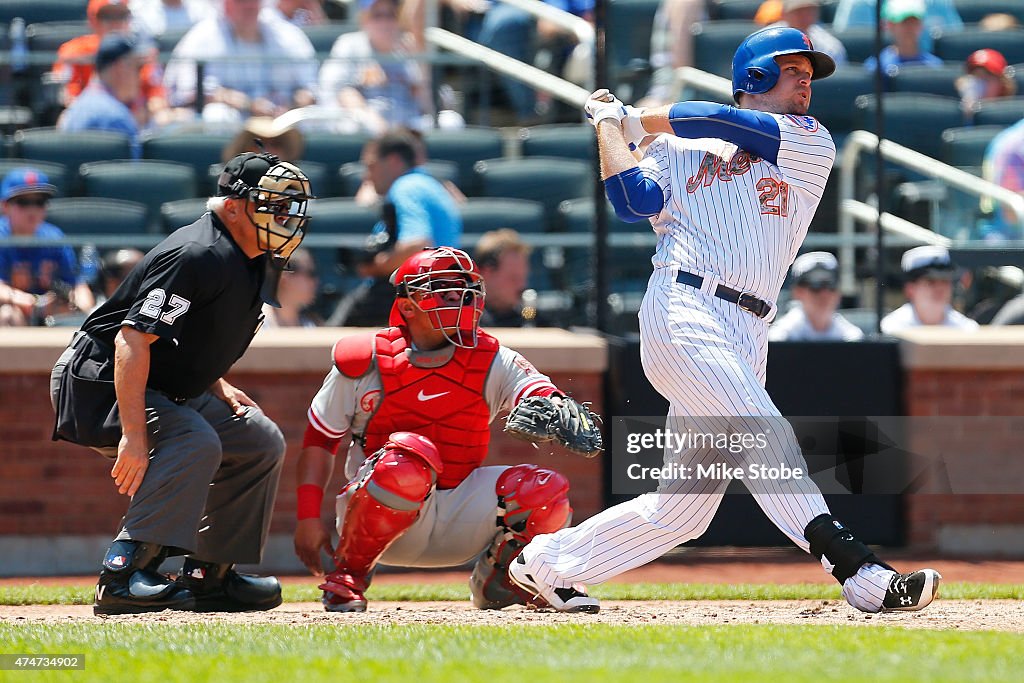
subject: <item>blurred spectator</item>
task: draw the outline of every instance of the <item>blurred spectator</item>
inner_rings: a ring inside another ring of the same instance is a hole
[[[307,310],[315,302],[319,281],[315,262],[308,249],[298,248],[290,257],[287,268],[281,275],[277,291],[278,300],[281,305],[279,309],[264,303],[263,310],[265,327],[315,327],[323,323],[318,318]]]
[[[0,246],[0,326],[38,324],[47,316],[76,310],[87,311],[93,307],[94,297],[88,285],[81,276],[74,250],[67,246]],[[47,202],[57,192],[46,175],[32,168],[20,168],[9,171],[0,185],[0,204],[4,213],[0,220],[0,238],[29,236],[42,240],[63,238],[64,234],[58,227],[46,222]]]
[[[552,73],[561,73],[564,65],[568,69],[568,57],[576,38],[549,21],[537,20],[531,14],[510,5],[495,1],[483,14],[478,26],[472,25],[467,28],[466,36],[485,46],[527,64],[534,63],[538,45],[544,46],[546,54],[554,57],[549,63],[537,65]],[[504,76],[500,82],[520,124],[536,123],[539,113],[537,96],[533,88],[520,81]],[[547,4],[593,23],[594,0],[542,0]],[[571,61],[573,66],[565,76],[571,80],[580,80],[579,65],[588,61],[586,56],[574,55]],[[589,73],[589,65],[583,69]]]
[[[126,0],[90,0],[87,9],[87,16],[94,33],[78,37],[66,42],[58,48],[57,58],[52,68],[55,79],[65,84],[62,96],[62,104],[67,107],[79,96],[89,83],[93,75],[97,51],[103,38],[110,33],[125,33],[129,31],[132,15]],[[140,127],[145,127],[152,120],[162,125],[168,105],[163,83],[163,74],[154,45],[143,41],[145,59],[140,62],[140,88],[134,100],[128,103]]]
[[[411,35],[402,31],[399,22],[399,8],[397,0],[360,0],[359,24],[362,30],[343,34],[337,38],[319,73],[320,101],[324,106],[339,106],[364,129],[377,136],[392,126],[400,125],[415,129],[427,128],[432,125],[432,106],[429,81],[424,67],[408,56],[415,51]]]
[[[1024,196],[1024,118],[997,135],[989,144],[984,157],[983,166],[983,178]],[[1009,239],[1020,239],[1022,234],[1019,219],[1011,209],[998,205],[990,200],[982,199],[982,209],[987,212],[992,212],[992,220],[982,228],[982,238],[991,241],[999,241]]]
[[[1015,266],[980,268],[969,290],[973,300],[972,304],[966,309],[969,317],[982,325],[990,324],[1006,304],[1024,291],[1024,271]]]
[[[1015,16],[1004,13],[993,13],[984,16],[978,23],[978,29],[985,31],[1004,31],[1017,29],[1020,25]]]
[[[288,22],[298,27],[310,26],[322,24],[327,22],[327,17],[324,11],[321,0],[265,0],[267,5],[262,11],[273,13],[278,18]]]
[[[932,34],[957,32],[963,30],[964,24],[954,5],[954,0],[924,0],[925,7],[924,20],[924,29],[921,34],[921,49],[925,51],[932,49]],[[875,23],[875,14],[876,0],[839,0],[831,28],[834,33],[839,34],[853,27],[873,27]]]
[[[396,128],[390,132],[394,133],[407,134],[415,149],[415,166],[419,168],[425,165],[428,161],[427,149],[421,131],[405,128]],[[368,206],[375,203],[381,199],[370,176],[365,176],[353,199],[360,205]],[[457,204],[464,204],[467,198],[453,182],[446,180],[441,183]]]
[[[1019,294],[1004,305],[992,319],[991,324],[995,326],[1024,325],[1024,294]]]
[[[134,267],[145,257],[143,252],[134,248],[126,248],[110,252],[102,258],[100,272],[100,292],[95,303],[96,307],[110,298]]]
[[[769,329],[769,341],[856,341],[863,338],[863,332],[837,312],[841,297],[838,288],[838,264],[835,256],[827,252],[809,252],[798,257],[790,268],[793,281],[792,295],[797,304],[783,316],[774,322]]]
[[[213,14],[212,0],[131,0],[130,5],[131,13],[139,29],[154,37],[162,36],[166,32],[185,31],[195,24]]]
[[[923,19],[925,15],[924,0],[888,0],[883,7],[883,15],[887,30],[894,43],[882,49],[878,61],[873,55],[864,62],[865,69],[874,70],[879,60],[884,74],[889,77],[893,76],[901,66],[912,65],[921,65],[937,67],[944,65],[941,59],[921,48],[920,38],[924,28]]]
[[[129,108],[139,93],[140,83],[139,67],[145,59],[145,48],[141,48],[137,38],[131,34],[111,33],[103,38],[96,56],[96,71],[86,89],[60,117],[57,128],[66,131],[102,130],[124,133],[130,137],[132,158],[138,159],[141,154],[138,125]]]
[[[653,24],[650,53],[650,64],[653,71],[649,92],[639,106],[653,106],[675,102],[676,94],[671,91],[675,69],[684,66],[694,66],[694,38],[691,30],[692,24],[707,20],[707,0],[661,0]]]
[[[240,131],[236,135],[225,147],[222,152],[222,159],[224,163],[241,153],[266,151],[277,156],[284,161],[296,162],[301,160],[305,147],[304,138],[300,130],[292,126],[281,126],[271,117],[254,117],[247,120]],[[262,142],[262,148],[256,141]]]
[[[367,278],[367,282],[340,302],[327,324],[336,325],[377,326],[386,324],[390,302],[394,297],[394,289],[387,278],[408,257],[423,248],[437,246],[459,246],[462,230],[462,222],[454,202],[442,184],[416,167],[416,142],[408,132],[393,132],[368,142],[363,150],[362,159],[366,172],[377,193],[383,197],[382,220],[377,223],[367,241],[367,248],[356,268],[360,277]]]
[[[534,327],[538,325],[536,308],[524,306],[523,294],[527,287],[530,269],[529,258],[532,250],[513,229],[502,228],[484,233],[476,246],[474,257],[485,283],[485,309],[480,322],[481,327]]]
[[[172,106],[194,106],[197,92],[196,59],[205,61],[203,119],[207,121],[240,121],[247,116],[276,116],[292,108],[310,105],[315,101],[317,63],[313,46],[303,31],[289,23],[260,12],[260,0],[222,0],[222,11],[196,24],[178,43],[167,66],[165,82]]]
[[[912,327],[927,325],[944,326],[967,330],[978,330],[978,324],[952,308],[953,282],[958,277],[958,271],[945,247],[932,245],[913,248],[904,253],[901,263],[905,281],[904,292],[908,302],[883,318],[881,322],[881,332],[890,335]]]
[[[787,26],[799,29],[809,37],[815,49],[822,51],[831,56],[838,66],[847,63],[847,54],[845,48],[841,42],[820,24],[821,6],[821,0],[782,0],[780,20],[773,25]]]
[[[1016,85],[1013,75],[1013,71],[1002,54],[994,49],[981,49],[972,53],[965,62],[965,75],[957,79],[956,86],[961,98],[961,106],[967,121],[972,119],[975,105],[981,100],[1013,96],[1016,92]]]

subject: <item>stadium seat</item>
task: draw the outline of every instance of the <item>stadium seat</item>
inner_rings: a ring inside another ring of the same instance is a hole
[[[981,167],[985,152],[991,140],[1003,130],[1003,126],[973,126],[952,128],[943,131],[942,136],[943,149],[942,160],[947,164],[960,167]]]
[[[856,64],[862,63],[875,53],[875,32],[873,27],[858,26],[834,34],[843,44],[846,49],[849,62]]]
[[[912,93],[892,93],[885,96],[884,111],[885,134],[888,139],[937,159],[942,156],[942,139],[937,132],[962,125],[963,119],[959,99]],[[857,129],[874,130],[875,102],[874,95],[864,95],[856,99],[857,117]]]
[[[935,41],[933,52],[942,59],[948,61],[964,62],[971,53],[979,49],[986,48],[994,49],[1002,53],[1008,63],[1012,64],[1024,61],[1024,30],[992,31],[983,31],[979,29],[970,27],[961,32],[949,33],[939,36]]]
[[[49,180],[58,190],[58,195],[68,196],[70,192],[70,185],[67,166],[59,163],[29,159],[15,158],[0,158],[0,180],[12,170],[25,167],[34,168],[46,174]]]
[[[98,197],[140,202],[147,207],[147,221],[153,231],[159,231],[162,204],[168,201],[189,199],[196,196],[196,181],[191,167],[182,163],[149,160],[127,161],[95,162],[81,165],[79,173],[84,185],[84,194],[89,197]]]
[[[545,212],[542,204],[532,200],[501,198],[470,198],[458,208],[463,221],[463,232],[469,234],[478,234],[500,228],[511,228],[521,232],[542,232],[545,228]]]
[[[303,31],[309,39],[318,55],[324,58],[329,54],[335,42],[340,35],[359,30],[358,24],[353,22],[329,22],[324,24],[302,27]]]
[[[459,180],[457,184],[465,192],[470,193],[474,191],[471,186],[474,179],[474,166],[479,160],[503,157],[504,143],[500,130],[492,128],[470,126],[460,130],[437,130],[427,131],[424,136],[428,158],[452,161],[458,165]]]
[[[60,228],[67,234],[102,234],[121,235],[142,234],[147,232],[147,207],[141,203],[111,199],[86,197],[74,197],[51,200],[48,210],[47,220]]]
[[[716,20],[741,20],[752,21],[762,3],[762,0],[712,0],[708,5],[708,10],[709,18]]]
[[[547,157],[531,157],[520,159],[489,159],[478,162],[475,168],[478,179],[477,186],[480,196],[495,197],[506,197],[538,201],[544,205],[549,229],[557,226],[557,208],[561,201],[588,195],[593,191],[594,173],[590,164],[582,161]]]
[[[562,219],[562,224],[567,232],[578,233],[589,233],[595,231],[595,206],[592,198],[581,198],[563,201],[559,206],[559,213]],[[619,219],[610,203],[606,202],[609,232],[633,232],[650,230],[650,224],[646,220],[632,224]]]
[[[1024,118],[1024,97],[1017,97],[1013,98],[1002,98],[979,101],[975,106],[973,121],[974,125],[996,125],[1007,126],[1012,125]]]
[[[380,217],[379,208],[359,206],[351,199],[331,198],[310,203],[310,231],[319,234],[342,234],[369,235],[373,227]]]
[[[369,136],[358,134],[341,134],[324,131],[311,131],[304,134],[304,160],[325,165],[329,177],[343,164],[359,160],[363,146],[369,140]]]
[[[340,197],[354,197],[363,181],[365,173],[365,166],[360,162],[351,162],[342,165],[338,171],[336,195]],[[458,168],[455,162],[439,160],[430,160],[421,168],[434,178],[442,182],[452,182],[457,184],[458,176]]]
[[[66,42],[74,38],[94,32],[86,21],[74,21],[72,22],[48,22],[31,24],[26,29],[26,36],[29,49],[36,52],[55,52]],[[42,70],[48,70],[49,63]]]
[[[33,128],[15,132],[12,151],[14,156],[64,164],[70,169],[78,169],[81,164],[97,161],[131,158],[129,138],[125,134],[107,131],[87,131],[69,132],[59,131],[54,128]],[[72,179],[68,180],[72,180],[71,192],[76,194],[80,185]]]
[[[86,1],[82,0],[3,0],[0,4],[0,24],[8,24],[16,17],[20,17],[28,24],[45,22],[86,21]]]
[[[609,0],[607,4],[606,33],[608,80],[617,96],[625,102],[635,101],[645,94],[650,80],[650,39],[654,18],[661,0]]]
[[[206,179],[209,165],[220,162],[223,148],[234,138],[234,134],[229,132],[194,132],[157,135],[143,139],[143,158],[152,160],[171,161],[186,164],[192,167],[198,185],[202,185],[202,179]],[[213,193],[211,189],[199,186],[196,192],[201,195]]]
[[[894,92],[911,92],[924,93],[949,97],[960,97],[954,81],[965,73],[961,64],[954,65],[948,64],[942,67],[918,66],[909,66],[901,67],[889,81],[889,89]]]
[[[519,132],[523,157],[542,156],[559,157],[589,161],[595,157],[596,151],[594,128],[588,124],[555,124],[521,128]]]
[[[691,29],[694,35],[694,59],[696,68],[727,78],[731,78],[732,57],[738,46],[747,36],[762,27],[750,21],[721,21],[719,22],[707,22],[694,24]]]
[[[207,198],[194,198],[167,202],[163,203],[160,209],[162,228],[165,233],[169,233],[182,227],[191,224],[206,212]]]
[[[873,74],[859,65],[847,65],[839,68],[831,77],[813,83],[809,114],[819,119],[834,136],[846,134],[854,129],[856,111],[854,103],[858,96],[869,94],[873,91]]]
[[[989,14],[1004,13],[1015,17],[1019,23],[1024,24],[1024,3],[1019,0],[954,0],[953,4],[964,22],[968,24],[976,23]]]

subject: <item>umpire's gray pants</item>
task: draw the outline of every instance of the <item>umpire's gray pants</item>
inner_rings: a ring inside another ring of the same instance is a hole
[[[235,416],[228,405],[208,392],[179,406],[161,393],[147,389],[145,397],[150,450],[149,465],[142,483],[129,505],[116,540],[133,540],[159,544],[208,562],[259,564],[268,533],[286,446],[279,427],[257,408],[246,407],[243,416]],[[71,354],[64,353],[51,375],[51,396],[56,397],[60,375]],[[110,457],[116,457],[116,448],[102,451]]]

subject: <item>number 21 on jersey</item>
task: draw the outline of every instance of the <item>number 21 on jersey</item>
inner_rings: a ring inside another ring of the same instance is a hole
[[[756,183],[756,188],[759,192],[760,214],[765,215],[774,215],[788,217],[789,191],[788,183],[769,177],[765,177]]]

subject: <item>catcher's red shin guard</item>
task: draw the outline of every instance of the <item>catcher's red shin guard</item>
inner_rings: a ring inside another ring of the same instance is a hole
[[[336,568],[319,588],[348,602],[358,601],[368,585],[368,576],[382,554],[416,520],[423,503],[430,493],[443,466],[437,449],[429,439],[409,432],[397,432],[391,435],[387,443],[365,463],[360,476],[345,487],[348,502],[334,559]]]
[[[500,609],[510,605],[531,602],[543,607],[547,604],[517,587],[508,579],[507,568],[531,539],[540,534],[552,533],[569,525],[572,511],[567,496],[569,485],[568,480],[558,472],[528,464],[513,466],[501,474],[496,483],[496,493],[498,497],[498,531],[492,543],[478,559],[470,580],[471,594],[475,606],[481,609]]]

